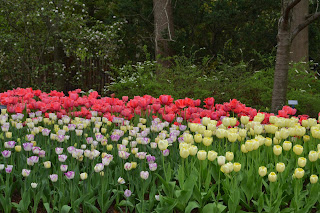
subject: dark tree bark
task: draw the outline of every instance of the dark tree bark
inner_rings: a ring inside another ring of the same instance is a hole
[[[300,61],[308,62],[309,56],[309,49],[308,30],[308,26],[307,26],[294,38],[291,45],[290,56],[290,60],[295,63],[302,62]],[[309,13],[309,1],[307,0],[302,0],[293,8],[292,13],[292,20],[291,29],[293,30],[306,20],[306,18]]]
[[[299,33],[315,20],[320,17],[320,12],[316,12],[312,15],[305,16],[304,21],[295,27],[291,27],[292,25],[292,12],[299,2],[306,0],[282,0],[282,14],[279,20],[278,29],[277,42],[278,40],[277,46],[276,63],[275,67],[274,80],[272,99],[271,111],[276,113],[280,109],[286,104],[287,84],[288,78],[288,74],[290,58],[290,47],[293,41]]]
[[[155,28],[154,26],[155,42],[155,55],[158,63],[162,65],[162,66],[166,68],[170,67],[170,61],[164,58],[168,57],[172,55],[172,50],[171,50],[168,42],[173,41],[174,33],[173,17],[172,13],[171,0],[153,0],[153,6],[154,22]]]

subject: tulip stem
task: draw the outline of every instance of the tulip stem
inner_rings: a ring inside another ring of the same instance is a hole
[[[165,177],[165,179],[168,183],[167,176],[165,166],[163,153],[162,155],[162,161],[163,169]]]
[[[271,211],[272,201],[272,196],[273,186],[272,188],[273,184],[273,183],[270,182],[270,198],[269,207],[269,211]]]
[[[201,193],[201,180],[202,166],[202,161],[199,161],[200,165],[199,178],[199,190]]]

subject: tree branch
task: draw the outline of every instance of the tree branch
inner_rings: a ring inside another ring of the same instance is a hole
[[[312,15],[313,16],[308,17],[305,21],[296,27],[291,34],[291,41],[293,41],[293,40],[297,35],[300,31],[301,31],[306,27],[316,20],[316,19],[320,18],[320,12],[317,12]]]
[[[287,6],[284,11],[284,16],[283,14],[284,20],[286,23],[288,20],[290,11],[302,0],[294,0],[290,2]]]

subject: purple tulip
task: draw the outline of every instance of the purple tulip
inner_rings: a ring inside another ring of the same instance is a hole
[[[124,196],[127,198],[129,198],[131,196],[132,192],[130,190],[126,189],[124,192]]]
[[[5,150],[1,152],[3,157],[5,158],[9,158],[11,155],[11,151],[7,150]]]
[[[75,172],[73,171],[69,171],[66,173],[64,173],[67,179],[73,179],[75,175]]]

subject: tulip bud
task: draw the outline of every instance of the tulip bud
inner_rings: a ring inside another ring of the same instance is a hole
[[[20,152],[21,151],[21,147],[22,146],[19,145],[15,146],[15,150],[16,152]]]
[[[259,166],[258,172],[261,177],[264,177],[267,173],[267,168],[265,166],[261,166],[260,168]]]
[[[252,151],[254,147],[253,148],[254,145],[252,140],[249,140],[245,142],[245,147],[247,151]]]
[[[278,156],[281,155],[282,151],[282,147],[279,145],[275,145],[273,148],[273,150],[274,154]]]
[[[247,116],[241,116],[240,121],[241,119],[241,123],[245,125],[248,124],[249,120],[249,117]]]
[[[88,174],[86,173],[81,173],[80,176],[81,181],[82,180],[86,180],[88,176]]]
[[[107,144],[107,150],[110,151],[113,149],[113,145],[109,144],[108,146]]]
[[[247,153],[248,152],[246,148],[245,144],[242,144],[241,146],[241,150],[243,153]]]
[[[268,147],[272,145],[272,139],[268,137],[265,138],[265,144],[264,142],[265,146],[269,146]]]
[[[197,143],[201,143],[202,141],[202,135],[201,134],[198,134],[194,135],[194,141]]]
[[[208,160],[210,161],[214,161],[217,157],[217,152],[213,151],[209,151],[208,154]]]
[[[195,156],[197,154],[198,150],[197,146],[192,145],[191,147],[190,145],[189,149],[188,147],[189,153],[191,156]]]
[[[238,136],[238,134],[236,133],[230,133],[229,131],[227,138],[228,136],[228,140],[231,142],[235,142],[237,140]]]
[[[226,157],[224,156],[218,156],[217,161],[218,161],[218,165],[221,166],[225,164]]]
[[[43,163],[45,168],[48,168],[46,169],[51,168],[51,162],[49,161],[47,161]]]
[[[118,178],[118,183],[120,184],[124,184],[125,182],[125,180],[121,177]]]
[[[185,148],[181,148],[180,151],[180,156],[183,158],[187,158],[189,155],[189,149]]]
[[[203,140],[203,144],[206,146],[210,146],[212,144],[213,140],[213,138],[211,137],[205,137]]]
[[[317,161],[318,157],[318,153],[315,151],[310,151],[309,153],[309,157],[308,155],[310,161],[313,162]]]
[[[306,158],[302,157],[299,157],[298,159],[298,163],[299,167],[305,167],[307,161]]]
[[[310,179],[311,184],[314,184],[318,182],[318,176],[316,175],[312,175],[311,174]]]
[[[158,148],[162,151],[166,149],[167,149],[168,145],[168,141],[166,140],[160,140],[158,143]]]
[[[234,153],[232,152],[226,152],[226,160],[228,161],[232,161],[234,158]]]
[[[294,174],[296,178],[301,179],[304,175],[304,170],[301,168],[296,168]]]
[[[137,166],[137,162],[131,162],[132,169],[135,169]]]
[[[212,135],[214,133],[210,130],[205,130],[203,134],[204,134],[204,137],[209,137],[209,139]]]
[[[237,162],[236,161],[233,165],[233,168],[235,172],[239,172],[241,169],[241,164]]]
[[[199,152],[198,150],[197,157],[199,160],[205,160],[207,155],[207,152],[203,150],[200,150]]]
[[[277,162],[276,167],[277,172],[282,173],[285,169],[285,164],[283,163],[278,163]]]
[[[38,187],[36,186],[39,184],[35,183],[31,183],[31,187],[34,189]]]
[[[283,144],[283,148],[285,151],[289,151],[292,147],[292,143],[289,141],[284,141]]]
[[[297,155],[301,155],[303,151],[303,147],[300,145],[295,145],[293,148],[293,152]]]
[[[277,177],[276,173],[272,172],[268,175],[268,180],[271,182],[276,182],[277,178]]]
[[[306,142],[310,140],[310,136],[308,135],[304,135],[303,138],[304,142]]]

